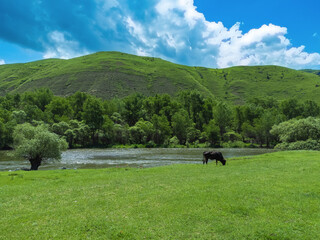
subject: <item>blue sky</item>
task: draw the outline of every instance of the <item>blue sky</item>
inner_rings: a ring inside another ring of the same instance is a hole
[[[246,32],[253,28],[258,28],[265,24],[271,23],[275,25],[285,27],[288,29],[288,33],[286,37],[290,39],[291,43],[295,46],[306,45],[306,51],[313,52],[320,52],[320,27],[318,23],[320,23],[320,16],[319,12],[320,6],[320,1],[310,0],[271,0],[267,1],[261,0],[224,1],[210,0],[194,0],[198,11],[203,13],[208,21],[222,21],[226,27],[230,28],[236,22],[242,22],[241,29]],[[221,9],[229,9],[225,11]]]
[[[0,64],[25,62],[48,58],[61,58],[66,59],[100,51],[120,51],[138,55],[158,57],[177,63],[194,66],[221,68],[239,65],[279,65],[297,69],[308,68],[320,69],[320,14],[316,13],[320,10],[320,2],[312,0],[267,0],[220,1],[212,0],[60,0],[0,0]]]

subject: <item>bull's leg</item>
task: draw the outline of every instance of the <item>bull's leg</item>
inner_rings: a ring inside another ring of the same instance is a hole
[[[216,161],[216,167],[218,163],[218,162],[217,158]]]

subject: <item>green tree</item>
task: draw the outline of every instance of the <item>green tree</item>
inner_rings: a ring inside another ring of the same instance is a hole
[[[135,126],[130,127],[129,130],[130,137],[131,143],[135,144],[139,144],[143,143],[143,138],[145,134],[143,130],[135,125]]]
[[[214,108],[213,112],[214,118],[216,124],[219,128],[220,136],[223,141],[223,135],[226,131],[228,127],[231,127],[232,123],[232,115],[233,117],[232,111],[229,105],[223,102],[218,102],[218,103]]]
[[[187,135],[187,142],[189,143],[193,143],[198,140],[199,140],[199,139],[201,135],[201,131],[195,128],[195,124],[194,123],[190,123],[192,124],[186,129]]]
[[[110,117],[111,116],[115,113],[117,112],[118,113],[121,115],[123,115],[125,108],[124,106],[125,104],[123,99],[120,99],[116,97],[110,100],[106,100],[103,102],[104,112],[106,114]]]
[[[126,144],[129,143],[129,126],[127,124],[123,125],[119,124],[114,124],[113,130],[114,132],[114,143],[122,144]]]
[[[248,102],[253,105],[260,107],[262,107],[264,109],[278,108],[279,106],[279,104],[277,100],[272,97],[268,97],[260,98],[255,97],[255,98],[250,99]]]
[[[14,94],[13,99],[15,109],[16,108],[18,108],[21,102],[21,95],[19,93],[15,93],[17,94]]]
[[[109,144],[113,143],[114,139],[114,122],[110,119],[108,115],[105,115],[104,118],[104,122],[102,127],[103,135],[103,141],[105,145],[109,145]]]
[[[73,118],[79,120],[79,121],[82,120],[84,104],[85,102],[89,97],[90,96],[86,93],[80,92],[76,92],[76,93],[71,96],[70,95],[69,101],[71,106],[73,110]]]
[[[124,109],[125,107],[124,114],[123,114],[125,121],[130,125],[128,126],[133,126],[142,116],[142,104],[144,97],[140,94],[136,94],[128,96],[124,100]]]
[[[168,140],[172,132],[170,126],[168,119],[163,115],[160,116],[155,114],[152,118],[152,123],[154,127],[154,132],[153,139],[156,144],[164,144],[165,141]]]
[[[63,122],[55,123],[51,126],[51,130],[52,132],[57,134],[61,136],[64,136],[65,133],[70,127],[68,123],[61,121]]]
[[[12,120],[12,116],[11,111],[10,111],[6,109],[1,107],[1,104],[0,107],[0,117],[3,121],[4,122],[10,122],[8,121]]]
[[[6,146],[5,137],[5,125],[3,121],[4,120],[0,118],[0,149],[4,148],[5,144]]]
[[[147,120],[151,120],[154,114],[159,115],[161,115],[161,111],[165,114],[168,119],[170,119],[171,115],[171,104],[172,104],[170,95],[166,94],[162,94],[162,95],[157,94],[153,97],[149,97],[144,99],[143,102],[143,108],[145,112],[146,118]]]
[[[41,89],[37,89],[34,94],[35,96],[34,101],[35,99],[35,104],[38,108],[44,112],[46,108],[47,105],[51,102],[54,97],[53,93],[50,89],[46,88],[39,88]]]
[[[83,147],[87,146],[90,134],[90,130],[88,126],[82,121],[74,120],[70,120],[69,123],[63,122],[55,123],[50,127],[50,131],[64,137],[67,141],[69,145],[69,148],[73,148],[75,145]]]
[[[27,115],[23,110],[19,110],[17,111],[13,111],[12,113],[12,117],[16,122],[17,124],[21,124],[25,122],[26,122],[27,116]]]
[[[66,98],[60,97],[54,97],[54,99],[47,105],[46,112],[47,112],[52,115],[52,118],[54,122],[67,121],[72,117],[72,110],[71,106],[69,102]]]
[[[112,114],[116,112],[120,112],[123,107],[123,101],[117,98],[115,98],[111,100],[107,100],[103,101],[104,114],[108,115],[109,117],[113,115]]]
[[[39,89],[38,89],[33,92],[26,92],[23,94],[21,98],[23,103],[27,105],[34,105],[38,107],[43,113],[45,110],[47,105],[51,102],[54,97],[52,91],[47,88],[41,88]]]
[[[1,105],[0,107],[0,149],[2,148],[7,149],[11,149],[11,147],[13,140],[12,135],[14,128],[17,124],[16,120],[13,118],[13,114],[9,111],[1,108]]]
[[[267,147],[270,147],[270,141],[272,137],[272,135],[269,131],[273,128],[272,127],[276,122],[277,117],[275,112],[274,111],[266,110],[262,115],[260,118],[256,119],[255,123],[255,127],[256,137],[260,143],[260,147],[262,147],[262,144],[266,143]]]
[[[11,111],[14,109],[14,103],[13,96],[9,94],[8,94],[3,98],[1,100],[1,107],[6,110]]]
[[[64,133],[66,141],[68,142],[69,148],[73,148],[74,144],[74,141],[76,137],[76,134],[74,130],[72,129],[67,129]]]
[[[35,105],[28,104],[24,104],[22,107],[22,109],[26,114],[26,121],[28,122],[32,122],[33,120],[42,121],[47,120],[51,117],[47,117],[47,114],[45,113]]]
[[[214,106],[213,102],[211,98],[206,98],[204,101],[203,107],[202,109],[202,113],[203,119],[205,124],[208,124],[213,118],[213,106]],[[202,130],[202,126],[199,128],[197,129]]]
[[[196,125],[197,128],[200,129],[202,128],[203,124],[208,122],[212,117],[212,109],[210,109],[212,106],[209,102],[204,100],[203,96],[197,91],[183,91],[179,93],[179,98],[181,103],[186,111],[187,111],[190,118]],[[205,105],[206,109],[203,109]],[[209,117],[210,119],[208,119],[208,115]]]
[[[141,118],[135,125],[135,126],[129,128],[130,135],[131,137],[132,143],[139,143],[145,144],[151,140],[154,132],[154,128],[152,123],[148,121],[146,121]]]
[[[70,128],[72,131],[73,139],[72,146],[77,145],[83,147],[89,146],[88,145],[90,138],[90,130],[89,126],[84,123],[84,121],[72,120],[69,123]],[[68,140],[68,134],[72,134],[70,133],[67,134],[65,131],[65,134],[67,137]],[[69,143],[70,145],[70,142]]]
[[[101,100],[94,97],[90,97],[85,101],[84,106],[83,118],[84,120],[91,130],[93,143],[95,145],[96,142],[95,137],[97,130],[102,129],[102,126],[104,122],[103,113],[103,109]]]
[[[287,120],[289,120],[293,118],[295,118],[299,116],[303,113],[303,108],[301,104],[299,103],[297,99],[291,98],[292,99],[287,99],[281,102],[280,105],[280,111],[286,116]]]
[[[256,137],[256,132],[254,126],[249,122],[251,121],[247,121],[243,123],[241,128],[242,130],[241,134],[243,137],[244,138],[243,141],[248,141],[249,139],[252,143]]]
[[[31,170],[37,170],[41,164],[43,160],[50,159],[61,159],[61,151],[66,150],[67,148],[67,144],[65,140],[54,133],[50,132],[46,126],[40,125],[35,127],[28,123],[16,125],[13,135],[15,152],[17,156],[23,157],[30,161],[31,166]]]
[[[211,146],[219,146],[220,144],[221,137],[220,136],[220,129],[216,123],[215,120],[211,120],[208,125],[204,125],[204,132],[206,136],[207,141],[209,142]]]
[[[173,135],[174,135],[179,139],[179,143],[181,144],[185,144],[187,140],[187,130],[192,124],[191,120],[189,118],[188,113],[184,110],[180,110],[180,111],[174,114],[172,118],[172,125]]]
[[[317,117],[320,113],[320,108],[318,104],[315,101],[311,100],[306,100],[303,104],[302,106],[303,110],[302,116],[305,118],[310,117]]]
[[[243,123],[246,122],[250,123],[252,126],[255,119],[260,117],[264,110],[261,106],[250,103],[248,104],[243,105],[245,106],[241,106],[242,117],[243,117],[242,121]]]
[[[111,117],[111,120],[116,124],[123,124],[124,122],[124,121],[120,113],[116,112],[114,112]]]
[[[241,133],[242,130],[242,126],[245,121],[244,111],[243,110],[243,106],[235,106],[234,111],[234,126],[235,130],[237,133]]]

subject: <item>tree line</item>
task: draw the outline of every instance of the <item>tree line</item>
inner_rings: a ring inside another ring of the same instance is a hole
[[[320,133],[319,119],[320,106],[313,100],[302,101],[292,98],[280,101],[271,98],[252,98],[242,105],[235,105],[228,102],[203,95],[196,91],[182,91],[173,96],[166,94],[151,96],[145,96],[137,93],[121,99],[104,100],[80,91],[68,97],[55,96],[49,89],[43,88],[31,92],[8,94],[0,99],[0,149],[10,149],[13,145],[13,132],[22,124],[28,123],[34,126],[45,125],[48,130],[65,139],[69,148],[103,147],[122,146],[130,145],[134,147],[179,147],[183,146],[192,147],[272,147],[277,146],[281,148],[306,148],[306,146],[318,147],[318,132]],[[289,133],[293,128],[297,130],[291,134],[302,135],[292,137]],[[305,128],[309,129],[312,133],[303,132]]]

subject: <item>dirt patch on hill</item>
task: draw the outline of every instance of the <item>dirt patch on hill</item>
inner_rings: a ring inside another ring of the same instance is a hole
[[[174,94],[179,89],[186,86],[177,86],[168,79],[164,78],[149,79],[149,78],[139,75],[135,75],[111,71],[107,72],[93,71],[87,71],[73,74],[65,74],[49,78],[45,78],[29,81],[20,86],[16,91],[19,92],[31,91],[38,88],[46,87],[52,90],[55,95],[68,96],[73,94],[78,91],[88,93],[104,99],[110,99],[116,97],[124,97],[130,94],[137,92],[147,95],[153,95],[157,93],[165,93]]]

